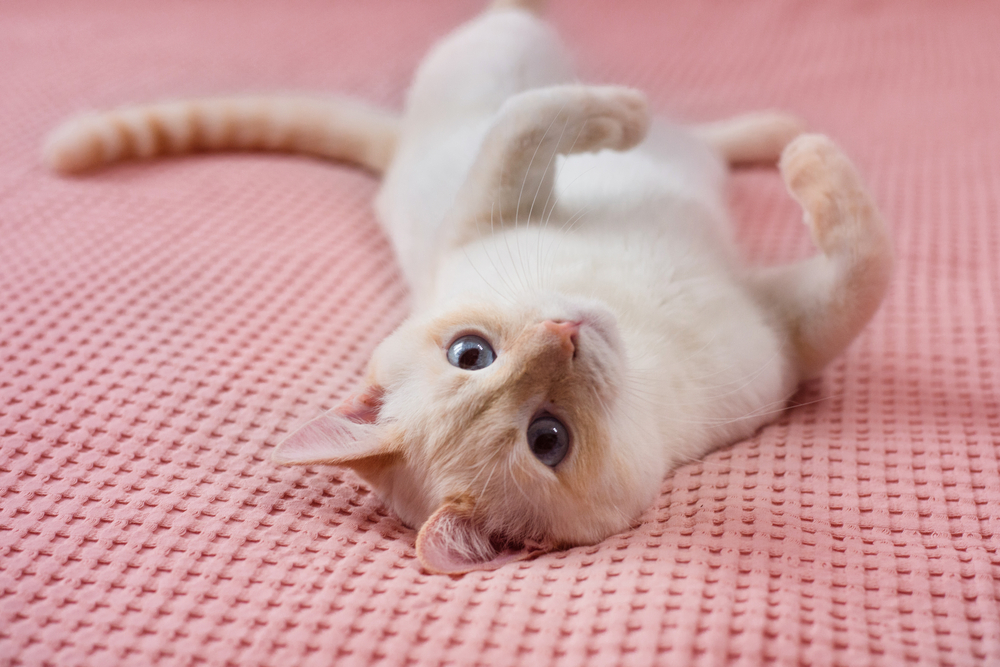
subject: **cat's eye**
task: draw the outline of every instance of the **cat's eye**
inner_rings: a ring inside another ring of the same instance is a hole
[[[452,365],[464,370],[479,370],[485,368],[493,363],[496,357],[494,350],[486,340],[479,336],[473,335],[465,335],[455,340],[448,349],[447,356],[448,360]]]
[[[550,467],[554,467],[560,463],[568,452],[570,440],[568,429],[557,419],[550,415],[544,415],[534,420],[527,429],[527,441],[532,452],[538,460]]]

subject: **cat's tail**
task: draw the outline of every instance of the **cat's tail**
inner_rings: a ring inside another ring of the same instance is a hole
[[[349,99],[282,96],[259,96],[193,100],[122,108],[108,112],[87,114],[66,121],[48,136],[43,146],[43,159],[50,168],[65,173],[77,172],[121,160],[207,151],[273,151],[305,154],[353,163],[380,174],[387,168],[393,156],[399,130],[399,119],[395,115]]]

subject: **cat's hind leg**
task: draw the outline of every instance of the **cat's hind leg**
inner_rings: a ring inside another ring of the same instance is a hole
[[[527,91],[512,97],[501,107],[483,142],[451,213],[454,223],[452,240],[457,246],[479,236],[486,229],[518,224],[541,218],[554,206],[552,191],[556,169],[555,155],[594,152],[602,149],[627,150],[637,145],[645,137],[650,121],[646,100],[641,93],[628,88],[607,86],[562,85]]]
[[[776,111],[765,111],[746,114],[720,121],[698,125],[692,128],[693,133],[712,147],[731,166],[759,163],[773,165],[777,163],[787,145],[796,137],[804,132],[804,123],[793,115]]]
[[[893,261],[890,239],[883,221],[853,164],[829,139],[822,135],[808,134],[796,138],[782,153],[780,168],[790,193],[802,206],[806,223],[821,254],[791,265],[762,269],[753,276],[752,283],[757,295],[787,335],[802,379],[813,376],[846,347],[875,313],[888,287]]]
[[[490,9],[454,30],[431,49],[416,72],[407,98],[405,134],[422,135],[439,128],[453,129],[456,125],[489,118],[511,96],[526,90],[565,83],[573,79],[571,62],[556,34],[537,14],[536,7],[542,3],[523,1],[496,2]]]

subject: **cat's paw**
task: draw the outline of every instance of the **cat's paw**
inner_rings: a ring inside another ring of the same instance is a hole
[[[591,152],[603,149],[627,150],[638,144],[645,136],[651,121],[645,95],[633,89],[614,86],[565,85],[527,91],[510,99],[500,114],[505,121],[506,133],[500,141],[513,143],[515,150],[533,154],[543,146],[560,154]]]
[[[646,97],[640,92],[630,88],[607,86],[607,87],[587,87],[577,102],[580,106],[577,122],[580,124],[579,137],[576,141],[576,149],[580,151],[596,151],[605,148],[615,150],[628,150],[642,141],[648,130],[650,122],[650,116]]]
[[[795,139],[784,149],[780,162],[780,168],[790,194],[798,201],[804,210],[806,222],[810,227],[817,245],[826,253],[844,249],[842,244],[858,237],[859,227],[867,226],[874,220],[872,202],[855,167],[846,156],[828,137],[818,134],[802,134]]]

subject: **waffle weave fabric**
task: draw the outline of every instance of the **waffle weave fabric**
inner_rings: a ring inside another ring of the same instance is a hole
[[[38,151],[44,133],[72,113],[141,101],[241,92],[290,91],[341,92],[398,109],[415,65],[432,42],[479,8],[467,2],[252,0],[173,3],[94,0],[86,3],[4,0],[0,15],[0,525],[0,665],[699,665],[1000,665],[1000,122],[1000,11],[992,2],[807,2],[776,0],[746,2],[554,0],[550,13],[588,80],[629,84],[647,91],[654,109],[697,121],[763,108],[788,109],[835,138],[860,166],[892,229],[899,259],[893,287],[884,307],[854,345],[757,436],[678,469],[636,528],[601,543],[459,578],[424,575],[414,556],[414,537],[353,474],[328,466],[279,470],[268,459],[281,434],[332,406],[353,387],[372,349],[407,314],[408,295],[370,207],[376,180],[346,166],[276,155],[212,155],[127,164],[68,179],[43,169]],[[742,244],[761,263],[808,255],[811,243],[773,169],[737,173],[731,194]]]

